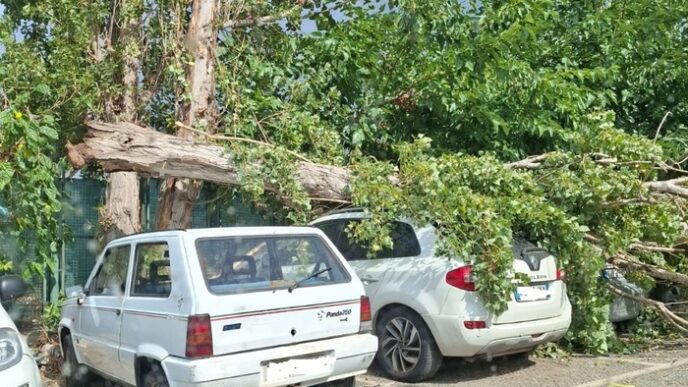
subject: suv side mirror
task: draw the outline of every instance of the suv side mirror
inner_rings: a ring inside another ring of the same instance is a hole
[[[24,295],[27,291],[27,286],[25,282],[21,277],[14,275],[9,275],[0,278],[0,301],[8,301],[13,299]]]

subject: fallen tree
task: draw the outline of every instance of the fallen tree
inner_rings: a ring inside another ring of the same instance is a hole
[[[253,147],[264,147],[271,151],[281,151],[277,146],[252,139],[206,134],[198,131],[199,136],[193,139],[184,139],[129,123],[114,124],[92,121],[86,123],[89,129],[81,144],[74,145],[68,144],[68,157],[74,168],[81,168],[87,163],[97,163],[106,171],[135,171],[142,176],[188,178],[230,185],[241,185],[245,160],[238,161],[227,143],[245,143]],[[291,151],[286,151],[295,169],[294,178],[311,200],[322,200],[348,204],[352,202],[352,192],[355,188],[356,174],[346,167],[314,163]],[[608,264],[641,272],[657,280],[688,286],[687,275],[636,259],[631,250],[658,254],[683,254],[687,251],[681,246],[662,246],[653,241],[633,241],[620,251],[608,250],[599,238],[586,234],[584,239],[601,254]],[[669,180],[641,182],[636,194],[641,193],[638,198],[622,198],[614,200],[619,206],[656,205],[660,199],[646,200],[644,196],[657,195],[683,200],[686,196],[682,184],[686,182],[686,178],[674,178]],[[556,164],[550,166],[545,163],[556,154],[545,154],[529,157],[520,161],[504,164],[504,169],[529,174],[547,168],[567,168]],[[602,170],[612,170],[619,164],[628,165],[633,163],[618,161],[615,157],[600,153],[591,153],[584,158]],[[661,303],[633,295],[624,295],[650,307],[657,309],[673,324],[683,331],[688,328]],[[388,169],[385,180],[389,185],[388,189],[394,190],[406,185],[425,185],[410,176],[403,176]],[[264,180],[265,190],[281,195],[282,188],[274,181]],[[384,196],[395,197],[395,191],[381,191]],[[488,253],[492,248],[488,242],[480,247]],[[605,205],[608,210],[615,210],[616,206]],[[260,164],[262,160],[254,160],[253,163]],[[615,294],[619,289],[612,289]]]
[[[239,171],[235,162],[225,147],[205,142],[205,136],[200,141],[180,138],[127,122],[110,123],[89,120],[86,124],[89,130],[81,143],[77,145],[67,144],[69,162],[78,170],[88,162],[95,162],[108,172],[125,171],[134,171],[144,176],[190,178],[224,184],[235,185],[239,184]],[[298,164],[299,181],[310,197],[323,200],[347,202],[350,197],[348,189],[350,173],[345,167],[319,164],[299,159]],[[688,189],[679,185],[688,182],[688,177],[660,181],[651,181],[643,183],[651,192],[688,198]],[[509,168],[530,170],[540,168],[549,155],[544,154],[529,157],[523,160],[505,164]],[[604,155],[596,161],[604,165],[611,165],[616,162],[613,158]],[[259,146],[271,147],[274,145],[249,139],[234,138],[235,141],[249,141]],[[266,182],[266,189],[277,192],[277,187]]]

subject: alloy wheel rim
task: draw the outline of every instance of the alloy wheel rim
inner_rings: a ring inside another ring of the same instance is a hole
[[[383,339],[381,345],[382,354],[387,361],[396,372],[405,373],[413,369],[419,361],[419,357],[421,353],[421,339],[418,331],[414,324],[406,318],[400,317],[396,317],[387,323],[384,328]]]

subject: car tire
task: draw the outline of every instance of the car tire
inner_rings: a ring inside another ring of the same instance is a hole
[[[422,381],[434,376],[442,364],[443,358],[429,329],[421,317],[409,309],[398,307],[386,311],[377,320],[375,332],[378,338],[379,343],[376,360],[381,369],[391,378],[398,381],[412,383]],[[413,356],[414,352],[419,355]]]
[[[346,378],[328,382],[321,384],[316,385],[316,387],[355,387],[355,377],[348,377],[350,378]]]
[[[156,362],[152,362],[149,368],[143,377],[143,387],[169,387],[169,383],[167,379],[166,375],[161,365]]]
[[[660,284],[655,287],[650,294],[650,298],[665,303],[673,303],[679,301],[680,297],[679,293],[679,289],[675,286],[671,286],[665,285]]]
[[[63,347],[64,355],[63,372],[65,379],[65,385],[71,387],[89,387],[93,379],[91,372],[86,366],[78,363],[75,352],[71,335],[66,335],[63,339]]]

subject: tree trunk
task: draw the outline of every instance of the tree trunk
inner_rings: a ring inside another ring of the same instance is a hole
[[[122,236],[140,232],[140,214],[139,181],[137,174],[134,172],[116,172],[110,174],[107,179],[107,185],[106,196],[107,200],[106,205],[101,211],[100,216],[100,234],[98,239],[103,245],[112,240]]]
[[[180,117],[184,124],[210,132],[214,131],[215,117],[215,104],[214,55],[217,43],[217,31],[215,25],[215,17],[217,9],[216,0],[193,0],[191,20],[185,41],[185,47],[194,56],[194,61],[187,75],[191,96],[191,101],[183,106]],[[190,222],[195,202],[202,185],[201,181],[192,181],[188,179],[167,178],[161,187],[156,218],[156,229],[165,229],[186,228]],[[185,139],[193,138],[193,133],[183,128],[179,128],[178,136]]]
[[[107,178],[106,201],[104,208],[100,212],[100,227],[98,240],[103,245],[116,238],[141,231],[140,219],[139,176],[134,172],[113,172]],[[126,20],[123,21],[120,36],[120,49],[124,52],[122,73],[123,91],[120,114],[115,118],[127,121],[134,121],[136,114],[137,86],[137,76],[140,65],[138,51],[134,49],[138,44],[138,28],[139,22],[136,10],[139,6],[139,0],[126,0],[120,4],[120,12],[126,15]],[[116,17],[113,13],[112,17]]]

